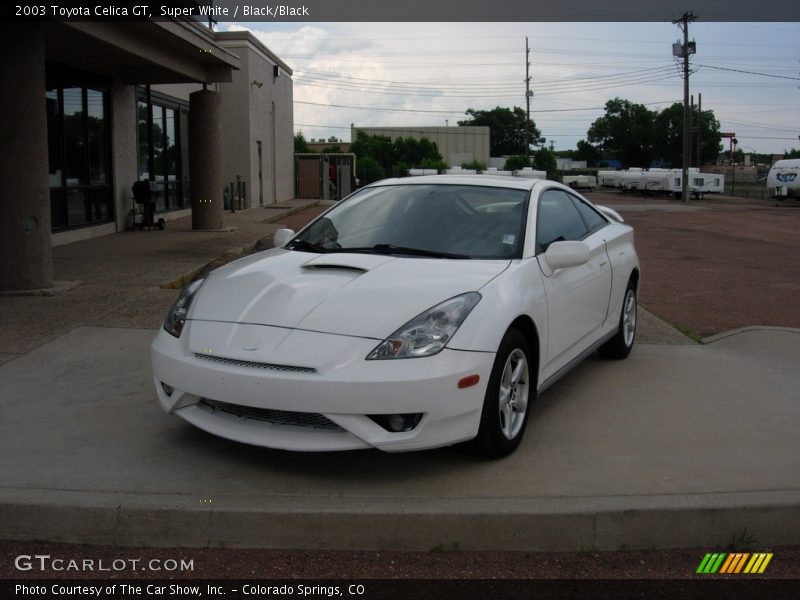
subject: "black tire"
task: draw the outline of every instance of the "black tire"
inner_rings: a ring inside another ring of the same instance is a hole
[[[636,287],[633,281],[628,284],[623,301],[618,327],[616,334],[598,349],[599,354],[604,358],[617,360],[626,358],[630,353],[635,342],[638,306],[637,300]],[[632,301],[632,307],[628,304]]]
[[[501,458],[510,454],[518,447],[526,429],[531,403],[535,400],[537,392],[537,365],[531,358],[531,352],[524,336],[517,329],[510,329],[503,338],[496,357],[487,387],[478,434],[472,442],[473,448],[477,453],[487,458]],[[508,393],[502,394],[509,399],[502,406],[501,387]],[[513,373],[519,367],[519,376],[514,382]],[[524,356],[524,363],[519,363]]]

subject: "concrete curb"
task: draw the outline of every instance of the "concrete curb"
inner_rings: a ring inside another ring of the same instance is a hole
[[[234,547],[299,549],[428,551],[433,549],[476,550],[559,551],[725,546],[746,528],[764,546],[795,544],[800,536],[800,491],[654,496],[540,499],[496,498],[442,499],[414,498],[359,498],[357,507],[352,498],[291,496],[219,498],[204,505],[197,498],[175,495],[100,494],[70,491],[5,489],[0,507],[0,538],[12,540],[34,540],[107,545],[162,547]]]
[[[791,333],[800,334],[800,329],[795,328],[772,326],[748,326],[746,327],[738,328],[710,336],[701,339],[699,343],[706,344],[711,344],[715,342],[729,337],[748,332],[759,331],[777,331]]]

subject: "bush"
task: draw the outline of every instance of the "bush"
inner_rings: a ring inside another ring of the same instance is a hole
[[[439,160],[427,158],[423,158],[420,165],[420,168],[427,169],[436,169],[437,171],[441,171],[447,169],[448,167],[444,161],[440,159]]]
[[[529,159],[523,155],[518,155],[516,156],[512,156],[507,159],[504,166],[504,170],[513,171],[521,170],[522,168],[531,166]]]
[[[484,171],[488,168],[486,164],[479,161],[472,161],[468,162],[462,163],[461,167],[464,169],[467,169],[479,171]]]

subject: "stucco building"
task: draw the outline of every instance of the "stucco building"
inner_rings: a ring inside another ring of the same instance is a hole
[[[132,184],[138,180],[149,179],[156,194],[156,217],[170,219],[191,214],[195,228],[211,228],[221,223],[223,188],[239,176],[247,191],[245,208],[292,199],[294,180],[291,69],[248,32],[215,32],[193,19],[118,23],[82,21],[0,25],[0,82],[4,91],[0,103],[3,126],[0,135],[0,176],[4,184],[0,225],[0,290],[48,288],[53,281],[52,246],[123,230],[132,204]]]

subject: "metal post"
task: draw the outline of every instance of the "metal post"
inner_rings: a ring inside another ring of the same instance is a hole
[[[529,51],[528,38],[527,35],[525,39],[526,43],[526,55],[525,59],[526,65],[526,116],[527,120],[525,124],[526,150],[526,157],[528,160],[529,165],[530,163],[530,151],[531,141],[529,124],[530,120],[530,99],[532,95],[530,88],[530,77],[529,70],[530,66],[529,57]]]
[[[702,94],[698,92],[698,111],[696,129],[697,165],[698,167],[702,168],[701,139],[702,117]]]

